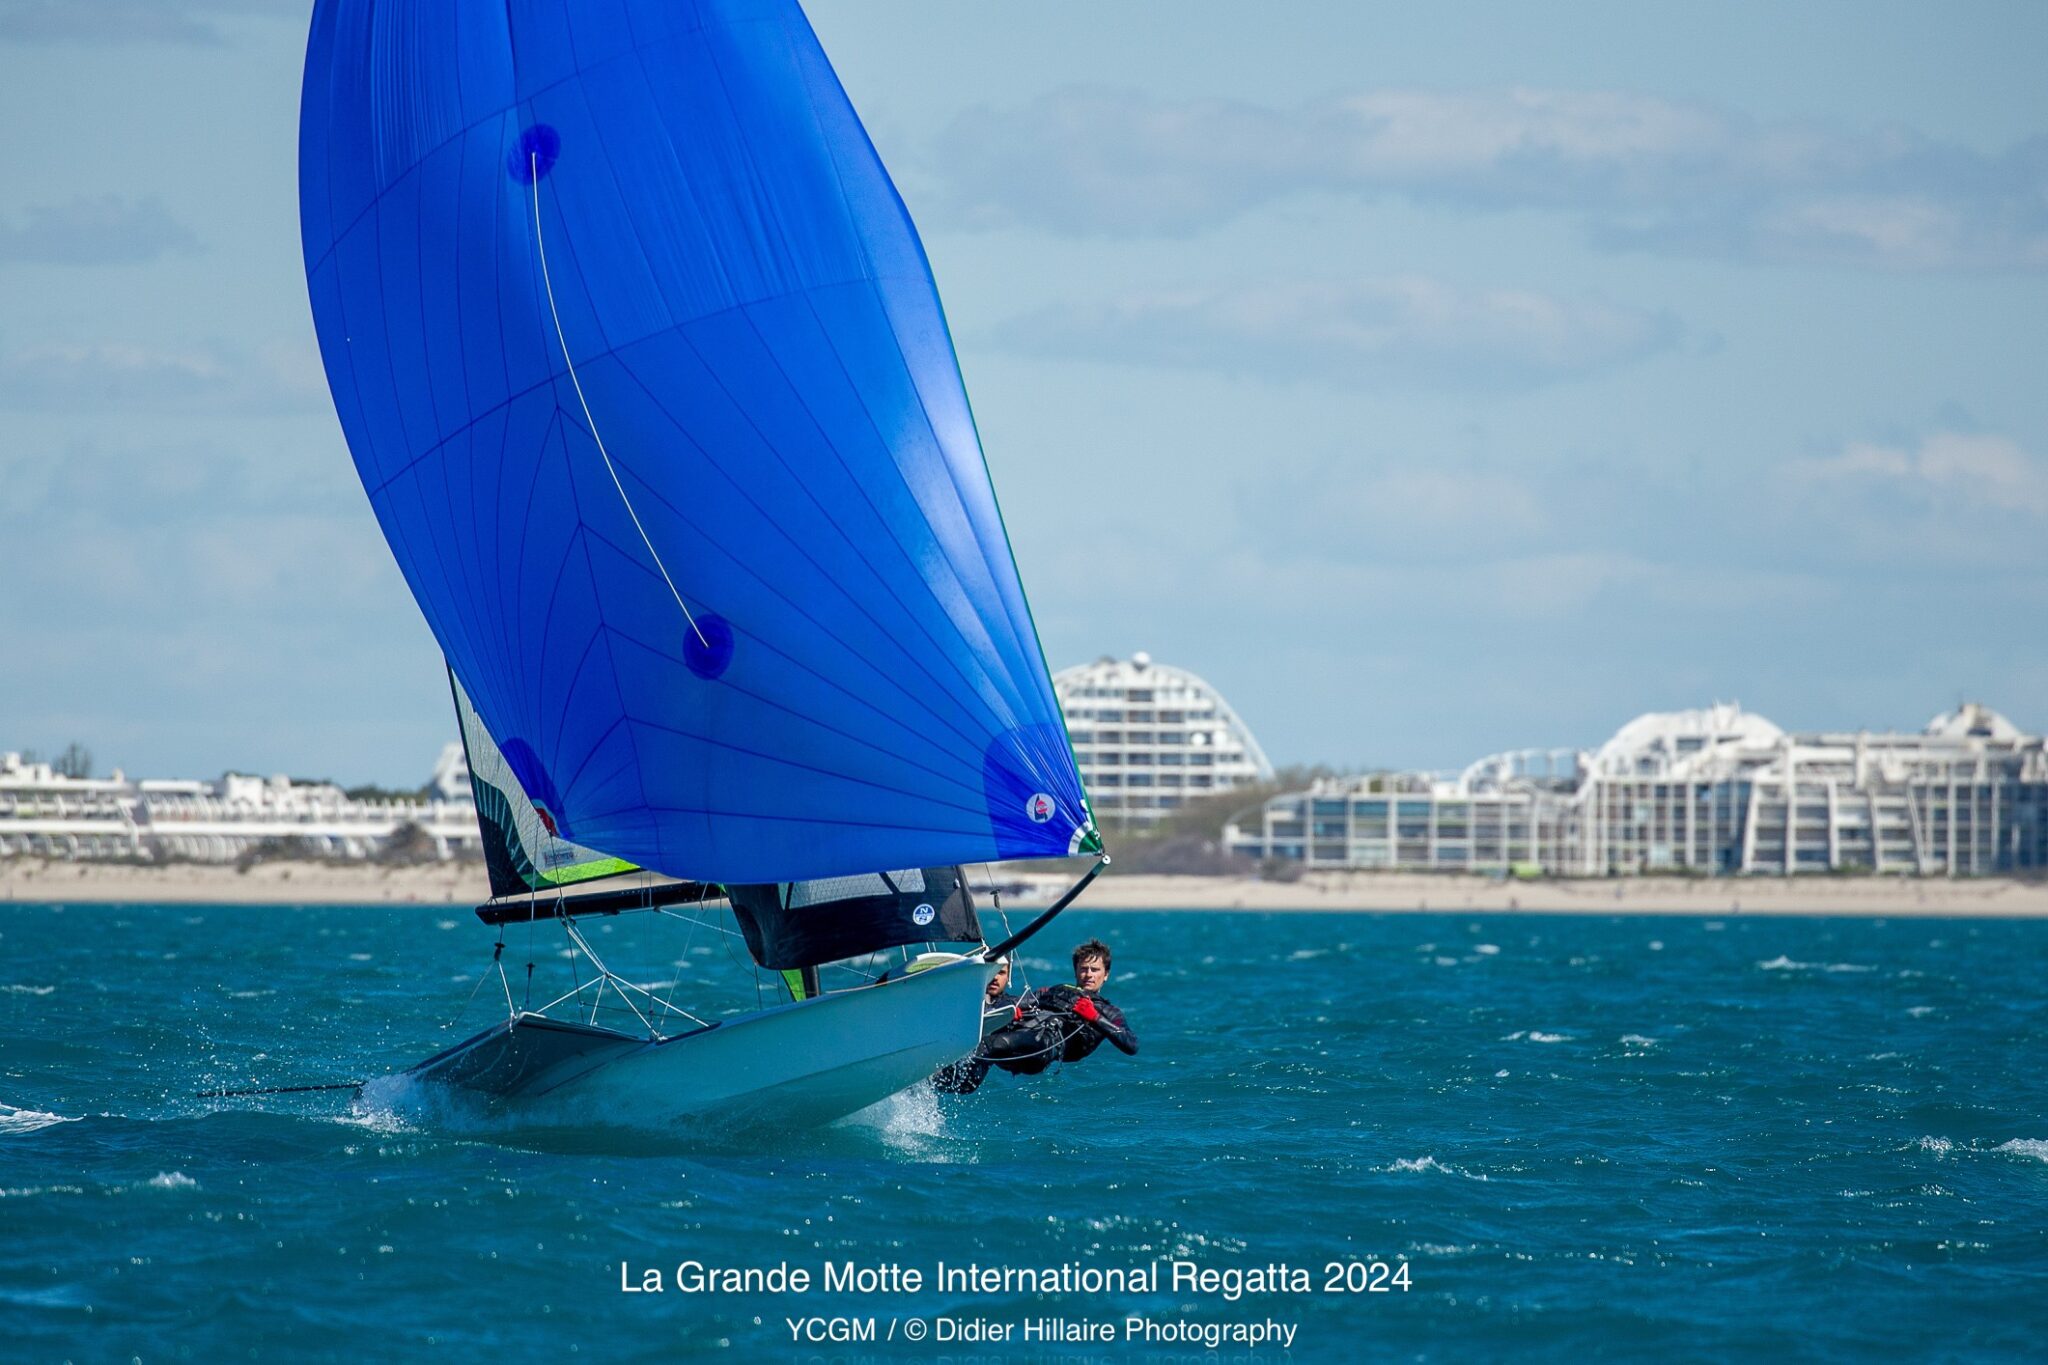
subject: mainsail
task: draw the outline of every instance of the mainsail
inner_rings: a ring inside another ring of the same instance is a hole
[[[753,958],[764,966],[780,970],[812,967],[894,946],[923,942],[981,942],[982,934],[965,875],[959,867],[904,870],[795,883],[727,886],[729,901]]]
[[[510,765],[451,671],[449,676],[493,898],[556,889],[640,870],[633,864],[561,838],[550,814],[534,805],[518,781]]]
[[[795,0],[511,0],[501,7],[428,0],[319,0],[313,18],[302,107],[300,211],[313,312],[340,420],[378,520],[451,669],[516,787],[559,839],[592,855],[709,882],[766,883],[1094,850],[1098,845],[922,247],[895,189]]]

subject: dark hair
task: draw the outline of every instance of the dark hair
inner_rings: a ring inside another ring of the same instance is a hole
[[[1092,938],[1075,947],[1072,956],[1073,964],[1076,970],[1084,959],[1099,957],[1106,972],[1112,967],[1111,951],[1108,946],[1099,940]]]

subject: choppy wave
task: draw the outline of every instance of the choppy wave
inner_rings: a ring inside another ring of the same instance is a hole
[[[838,1121],[834,1126],[843,1130],[864,1130],[876,1136],[888,1149],[922,1161],[945,1163],[955,1159],[948,1128],[946,1110],[935,1091],[921,1085],[895,1094]]]
[[[83,1286],[75,1284],[63,1284],[52,1287],[34,1289],[0,1288],[0,1302],[45,1309],[83,1309],[88,1307],[90,1302]]]
[[[25,1110],[0,1102],[0,1135],[26,1133],[60,1124],[78,1121],[74,1117],[33,1110]]]
[[[1440,1162],[1431,1154],[1418,1158],[1408,1158],[1398,1159],[1387,1165],[1377,1168],[1384,1173],[1438,1173],[1481,1182],[1487,1182],[1489,1177],[1482,1173],[1470,1172],[1454,1165]]]
[[[1830,973],[1863,973],[1877,970],[1874,966],[1848,963],[1818,963],[1797,961],[1783,955],[1769,960],[1756,963],[1759,969],[1767,971],[1816,971]]]
[[[511,1337],[581,1341],[593,1353],[772,1354],[770,1303],[704,1301],[660,1321],[562,1281],[564,1264],[714,1253],[737,1265],[891,1258],[907,1264],[1284,1260],[1357,1252],[1417,1259],[1415,1311],[1372,1314],[1384,1355],[1649,1355],[1685,1340],[1704,1358],[1765,1354],[1794,1320],[1807,1355],[1842,1362],[1868,1354],[1867,1323],[1884,1318],[1895,1355],[2025,1359],[2035,1235],[2048,1223],[2048,1133],[2017,1076],[2048,1047],[2047,922],[1957,921],[1938,955],[1923,932],[1846,920],[1728,920],[1724,933],[1622,916],[1454,920],[1237,914],[1078,916],[1063,934],[1101,933],[1139,973],[1111,992],[1145,1041],[1138,1058],[1109,1050],[1041,1077],[996,1076],[973,1098],[912,1093],[814,1131],[663,1132],[647,1114],[493,1110],[488,1098],[390,1073],[436,1047],[491,951],[485,935],[421,932],[441,910],[372,907],[315,921],[253,908],[212,909],[197,930],[169,916],[124,930],[136,955],[110,958],[105,930],[0,907],[15,976],[58,984],[47,997],[0,993],[0,1049],[19,1107],[1,1113],[0,1173],[0,1261],[0,1317],[30,1318],[49,1334],[14,1352],[50,1358],[105,1356],[105,1319],[13,1307],[26,1287],[77,1284],[114,1306],[105,1277],[117,1259],[131,1304],[206,1357],[240,1353],[287,1311],[239,1279],[249,1264],[294,1285],[306,1323],[371,1341],[467,1333],[444,1349],[467,1357]],[[604,940],[628,980],[686,959],[712,1012],[755,1001],[749,970],[649,931],[639,953]],[[1361,1340],[1358,1304],[1315,1295],[1290,1306],[1316,1359]],[[192,1093],[271,1078],[380,1076],[362,1091],[199,1101]],[[1959,1323],[1948,1280],[1890,1274],[1873,1245],[1970,1273],[1971,1315]],[[1743,1264],[1741,1302],[1701,1304],[1698,1285]],[[146,1003],[181,999],[197,979],[209,1004],[195,1027]],[[1273,1027],[1218,1027],[1216,1000],[1237,1001]],[[492,1301],[486,1322],[451,1310],[481,1293]],[[1827,1303],[1813,1303],[1813,1265],[1829,1266]],[[1647,1254],[1659,1273],[1619,1270]]]
[[[42,986],[22,984],[9,984],[0,987],[0,993],[13,994],[22,994],[40,997],[54,994],[56,986]]]

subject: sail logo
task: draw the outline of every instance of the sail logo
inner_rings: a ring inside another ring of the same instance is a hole
[[[935,907],[929,903],[920,903],[913,909],[912,916],[913,922],[919,926],[925,926],[931,924],[936,917]]]
[[[1033,795],[1027,803],[1027,814],[1034,824],[1045,824],[1052,819],[1057,806],[1049,794],[1041,792]]]

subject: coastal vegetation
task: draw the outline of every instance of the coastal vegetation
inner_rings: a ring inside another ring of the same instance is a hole
[[[1154,822],[1114,821],[1103,831],[1113,857],[1110,873],[1128,875],[1146,874],[1257,877],[1263,880],[1292,881],[1302,875],[1299,866],[1280,859],[1258,863],[1223,846],[1223,829],[1231,820],[1254,813],[1266,800],[1289,791],[1299,791],[1318,780],[1336,775],[1333,769],[1319,765],[1298,765],[1279,769],[1271,780],[1239,786],[1228,791],[1193,799]]]

